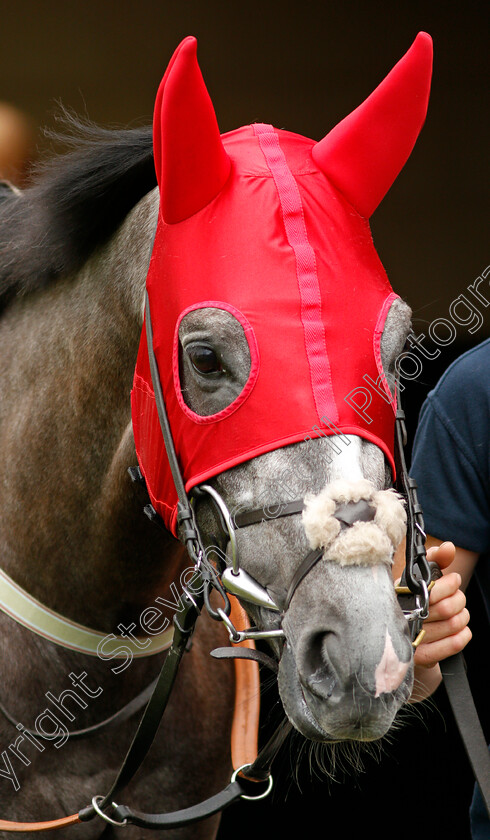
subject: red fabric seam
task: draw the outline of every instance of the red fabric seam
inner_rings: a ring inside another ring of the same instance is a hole
[[[334,397],[321,310],[321,297],[318,279],[315,253],[308,239],[299,189],[286,161],[284,154],[280,146],[278,135],[271,125],[263,124],[254,124],[254,131],[268,167],[273,177],[278,195],[288,242],[294,253],[301,306],[301,317],[304,333],[306,351],[314,400],[319,418],[326,413],[334,422],[338,422],[339,416]]]

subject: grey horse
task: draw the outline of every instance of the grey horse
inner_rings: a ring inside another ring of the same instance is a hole
[[[167,594],[189,564],[181,542],[143,517],[146,492],[128,479],[128,468],[136,463],[129,398],[143,320],[145,279],[159,208],[150,129],[112,132],[86,127],[75,142],[77,148],[48,167],[35,185],[21,194],[3,195],[1,208],[0,333],[2,366],[0,412],[2,479],[0,483],[0,539],[2,568],[13,581],[50,610],[104,634],[128,632],[159,595]],[[287,718],[303,737],[322,744],[381,739],[412,692],[412,649],[408,628],[394,592],[391,570],[392,551],[404,534],[404,508],[391,488],[391,470],[382,449],[361,436],[340,433],[306,440],[265,453],[209,480],[231,511],[278,504],[285,496],[306,500],[305,514],[264,521],[236,532],[241,566],[281,605],[299,563],[312,546],[320,546],[325,554],[299,585],[283,618],[284,638],[270,643],[278,664],[279,691]],[[46,820],[73,813],[109,788],[137,723],[133,717],[84,740],[64,738],[65,729],[82,729],[109,717],[154,680],[165,654],[136,658],[116,672],[107,661],[56,645],[1,612],[0,817],[15,821]],[[170,704],[144,767],[127,789],[127,800],[144,811],[171,811],[199,801],[220,789],[230,777],[229,736],[235,687],[232,667],[209,657],[209,651],[228,642],[224,626],[203,615],[181,667]],[[190,410],[204,416],[225,408],[250,373],[250,356],[243,332],[227,311],[205,307],[182,320],[180,329],[182,393]],[[396,362],[410,327],[410,308],[397,297],[388,311],[380,344],[382,367],[388,382],[394,382]],[[226,361],[226,377],[210,387],[191,363],[196,335]],[[337,505],[361,499],[370,502],[377,517],[344,535],[332,515]],[[117,832],[97,819],[65,830],[63,837],[113,837]],[[188,828],[167,832],[170,838],[211,838],[217,834],[218,816]],[[205,500],[197,516],[203,537],[211,545],[216,535],[216,510]],[[276,618],[270,609],[245,603],[252,622],[266,631]],[[43,739],[29,734],[47,709],[54,728]],[[125,828],[127,840],[142,836],[140,829]]]

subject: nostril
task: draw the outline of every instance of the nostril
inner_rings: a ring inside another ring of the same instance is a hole
[[[302,681],[308,690],[324,699],[330,698],[337,684],[337,677],[328,657],[327,648],[334,634],[330,632],[322,632],[314,635],[305,650],[302,673]]]

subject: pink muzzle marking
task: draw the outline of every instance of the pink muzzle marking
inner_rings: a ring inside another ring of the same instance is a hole
[[[391,692],[397,689],[401,684],[407,672],[409,664],[401,662],[396,653],[388,630],[387,629],[385,640],[385,648],[381,659],[375,671],[375,678],[376,690],[375,697],[377,698],[383,693]]]

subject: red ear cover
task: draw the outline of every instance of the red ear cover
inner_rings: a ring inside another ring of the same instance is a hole
[[[160,191],[162,216],[166,223],[174,224],[190,217],[207,205],[222,190],[230,171],[230,161],[221,141],[220,134],[213,106],[204,82],[197,60],[197,40],[191,36],[184,39],[173,55],[157,93],[154,115],[154,149],[155,167]]]
[[[312,154],[315,163],[363,217],[369,218],[393,183],[409,156],[424,122],[428,104],[432,67],[432,38],[426,33],[420,32],[411,47],[383,81],[363,103],[329,132],[327,136],[313,147]]]

